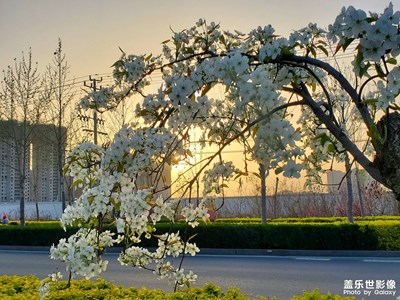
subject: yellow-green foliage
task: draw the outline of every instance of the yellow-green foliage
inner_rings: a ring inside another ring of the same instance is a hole
[[[210,299],[237,300],[257,299],[262,300],[276,300],[260,296],[256,298],[254,296],[248,297],[242,293],[236,288],[231,288],[226,292],[222,291],[219,287],[210,283],[200,288],[192,288],[173,293],[165,293],[160,290],[151,290],[144,288],[138,289],[134,287],[128,288],[115,285],[102,279],[97,279],[96,281],[80,280],[73,280],[70,287],[66,289],[66,281],[54,283],[51,288],[51,293],[45,300],[125,300],[206,300]],[[38,289],[41,281],[35,276],[12,276],[4,275],[0,277],[0,299],[5,300],[39,300]],[[320,294],[317,289],[312,292],[305,292],[300,296],[294,296],[292,300],[353,300],[356,298],[350,297],[342,297],[337,295],[325,294]]]
[[[160,290],[151,290],[144,288],[138,289],[134,287],[128,288],[115,285],[102,279],[97,279],[96,281],[80,280],[73,280],[70,287],[66,289],[66,282],[62,281],[52,284],[50,294],[45,300],[99,300],[126,299],[132,300],[139,299],[144,300],[148,299],[161,300],[188,300],[197,299],[201,300],[214,299],[223,299],[228,300],[232,299],[243,300],[248,299],[239,289],[231,288],[225,293],[218,287],[212,284],[208,284],[201,288],[191,288],[186,290],[173,293],[165,293]],[[0,299],[31,300],[39,300],[38,289],[41,281],[35,276],[6,276],[0,276]],[[258,298],[262,300],[268,298]]]
[[[304,291],[302,295],[300,296],[295,296],[291,299],[294,300],[353,300],[356,298],[354,297],[343,297],[339,295],[333,295],[330,293],[325,294],[321,294],[317,291],[319,290],[317,288],[315,291],[309,292]]]

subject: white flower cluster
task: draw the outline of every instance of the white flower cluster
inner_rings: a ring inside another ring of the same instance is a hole
[[[105,270],[107,263],[100,258],[100,254],[115,243],[124,241],[130,244],[140,242],[143,235],[147,238],[154,237],[156,223],[164,218],[173,222],[177,205],[170,200],[166,202],[160,194],[154,199],[154,193],[152,188],[145,189],[138,187],[135,178],[140,175],[142,170],[147,170],[156,162],[155,157],[170,152],[167,139],[171,138],[166,130],[144,129],[135,131],[131,128],[123,128],[116,137],[114,142],[106,152],[89,144],[83,145],[73,151],[69,159],[69,170],[74,175],[74,179],[86,184],[83,194],[72,205],[67,207],[61,219],[62,226],[79,225],[81,227],[77,233],[71,236],[68,240],[62,239],[57,246],[53,246],[51,250],[51,258],[65,262],[68,271],[74,275],[78,274],[89,278],[96,275]],[[178,235],[158,236],[161,241],[158,248],[150,258],[135,247],[130,247],[121,260],[125,263],[128,256],[133,265],[144,265],[144,258],[159,262],[161,266],[165,265],[164,260],[168,255],[175,256],[184,253],[193,255],[200,250],[194,244],[184,241]],[[118,236],[115,240],[112,233],[98,230],[96,226],[92,230],[82,226],[88,224],[97,225],[103,217],[113,214],[115,208],[117,212],[116,224]],[[184,274],[182,268],[169,271],[167,278],[175,279],[178,284],[191,282],[196,276],[192,273]],[[205,219],[208,213],[201,207],[185,210],[191,226],[197,225],[196,218]],[[146,155],[149,159],[134,160],[141,155]],[[159,135],[162,139],[157,139],[159,131],[169,137],[163,140],[163,134]],[[43,295],[47,291],[44,285],[42,289]],[[97,176],[92,179],[87,179],[94,174]],[[128,159],[132,159],[136,163],[130,163]],[[163,275],[167,270],[163,267]],[[93,169],[93,174],[87,170]]]
[[[301,49],[306,48],[314,43],[316,38],[321,38],[325,36],[325,31],[319,27],[318,27],[316,23],[309,23],[307,27],[304,28],[297,31],[294,31],[290,36],[289,41],[289,45],[292,47],[296,47],[294,46],[299,45]]]
[[[281,53],[283,47],[285,47],[289,46],[288,40],[284,38],[280,38],[278,39],[274,39],[268,43],[266,44],[260,49],[259,56],[260,61],[269,60],[273,60],[277,58]]]
[[[115,93],[114,88],[115,87],[102,87],[97,90],[89,92],[88,94],[83,97],[78,105],[78,108],[81,109],[86,110],[90,108],[97,109],[97,110],[106,109],[112,107],[112,105],[110,105],[110,100],[111,98],[115,98],[117,94]]]
[[[120,261],[122,265],[144,268],[149,269],[151,263],[155,262],[156,264],[153,272],[161,278],[167,278],[171,281],[180,286],[188,285],[193,282],[194,282],[197,276],[191,271],[185,274],[183,268],[174,268],[172,263],[169,261],[165,261],[165,257],[168,256],[177,257],[182,254],[188,254],[193,256],[200,251],[196,244],[188,241],[184,242],[178,233],[167,233],[157,236],[158,240],[158,246],[155,252],[152,252],[145,248],[134,246],[127,248],[124,252],[120,253],[118,260]]]
[[[237,82],[237,87],[239,96],[235,102],[235,112],[236,110],[238,115],[240,110],[243,111],[249,103],[253,103],[257,109],[256,114],[260,116],[267,112],[278,103],[279,94],[277,90],[278,85],[270,78],[270,69],[266,66],[261,66],[248,75],[243,76],[241,80]]]
[[[241,173],[241,171],[235,167],[232,161],[227,162],[223,161],[214,163],[212,168],[205,171],[203,176],[204,186],[204,193],[207,194],[214,192],[218,194],[222,193],[225,186],[225,182],[229,181],[229,180],[233,179],[233,176]]]
[[[155,162],[159,162],[175,151],[178,155],[183,152],[173,133],[166,128],[151,128],[145,127],[139,128],[134,123],[130,126],[125,126],[116,134],[112,143],[104,153],[102,161],[102,169],[113,170],[119,170],[122,168],[130,177],[134,177],[139,173],[151,167]]]
[[[69,155],[67,158],[66,167],[67,165],[67,174],[73,178],[74,184],[80,187],[93,185],[100,176],[99,166],[103,153],[103,149],[98,146],[88,142],[85,142],[76,147]]]
[[[117,224],[117,229],[119,233],[124,233],[126,237],[135,243],[140,243],[142,234],[145,234],[146,238],[151,238],[151,233],[155,230],[154,225],[163,217],[169,220],[173,221],[174,216],[174,212],[172,208],[172,203],[164,201],[160,195],[155,202],[151,202],[151,190],[141,190],[135,191],[132,187],[132,190],[124,189],[117,195],[115,195],[121,204],[120,209],[120,213],[121,217],[116,220]],[[149,220],[153,222],[153,226],[149,226]]]
[[[358,10],[351,6],[347,8],[343,8],[333,24],[329,26],[329,36],[335,44],[340,39],[360,39],[360,50],[366,60],[371,60],[377,62],[381,60],[384,55],[389,53],[393,56],[400,54],[400,37],[398,31],[398,27],[400,19],[400,12],[393,12],[393,5],[391,2],[382,15],[372,14],[369,17],[363,10]]]
[[[99,255],[106,247],[110,247],[114,244],[113,233],[106,231],[100,233],[96,230],[85,228],[80,228],[77,233],[68,238],[68,240],[64,239],[60,240],[57,246],[52,246],[50,250],[50,258],[63,261],[66,265],[67,271],[71,272],[71,276],[80,275],[88,279],[92,278],[94,276],[99,274],[107,268],[108,261],[103,261]]]
[[[181,213],[182,217],[184,217],[188,225],[194,228],[195,227],[199,225],[198,219],[202,219],[205,224],[209,219],[209,215],[207,207],[205,205],[204,198],[197,207],[186,206],[182,208]]]
[[[300,163],[296,163],[296,158],[304,155],[304,151],[295,143],[300,141],[301,137],[300,133],[296,130],[294,128],[290,122],[277,116],[276,116],[269,121],[259,125],[255,138],[255,145],[253,155],[254,159],[261,163],[265,164],[272,168],[277,168],[282,165],[284,176],[299,178],[303,165]]]
[[[380,109],[386,109],[391,103],[395,102],[396,97],[400,94],[400,67],[396,66],[391,70],[387,76],[386,82],[382,81],[383,80],[378,81],[377,85],[378,89],[380,95],[378,99],[377,106]]]
[[[50,283],[52,282],[56,282],[61,280],[63,276],[62,275],[60,272],[56,272],[58,273],[49,274],[48,277],[41,281],[39,287],[39,299],[42,300],[46,298],[50,293]]]

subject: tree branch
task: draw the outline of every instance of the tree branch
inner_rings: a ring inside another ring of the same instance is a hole
[[[324,62],[320,60],[309,57],[298,56],[294,55],[295,56],[285,56],[282,62],[286,61],[291,62],[296,62],[309,64],[320,68],[324,70],[336,79],[340,85],[349,95],[359,111],[369,131],[374,122],[367,106],[362,102],[358,93],[349,82],[342,74],[342,73],[337,70],[328,63]]]
[[[378,168],[373,165],[373,164],[364,154],[347,136],[340,127],[335,126],[332,121],[323,111],[320,107],[313,99],[304,83],[303,83],[301,87],[301,93],[303,98],[316,116],[326,127],[335,137],[343,146],[347,151],[351,153],[355,160],[362,165],[365,170],[376,180],[383,183],[383,179],[381,174]]]

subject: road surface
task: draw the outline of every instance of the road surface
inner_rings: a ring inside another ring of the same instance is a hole
[[[317,288],[322,292],[330,292],[341,295],[349,295],[356,294],[357,299],[376,300],[394,299],[400,295],[400,258],[352,257],[269,256],[251,255],[199,255],[195,257],[186,257],[184,264],[185,270],[192,270],[199,276],[197,285],[201,286],[208,282],[214,283],[225,289],[231,286],[239,287],[243,292],[250,295],[275,296],[279,299],[289,299],[294,295],[300,295],[304,289],[310,291]],[[64,267],[61,263],[50,260],[46,251],[28,251],[0,250],[0,274],[17,275],[25,275],[32,274],[42,278],[53,272],[60,271],[64,273]],[[167,282],[155,279],[154,275],[148,271],[120,266],[116,260],[117,254],[110,253],[104,257],[109,260],[109,268],[101,277],[120,285],[163,289],[168,292],[172,291],[172,287]]]

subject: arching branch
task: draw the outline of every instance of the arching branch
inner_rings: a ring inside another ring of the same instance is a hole
[[[340,127],[338,127],[333,123],[331,118],[328,117],[320,107],[313,99],[304,83],[303,85],[302,83],[300,92],[303,98],[316,116],[318,118],[343,146],[347,151],[351,153],[354,158],[373,178],[379,182],[383,183],[383,179],[381,174],[379,170],[364,154],[347,136]]]

